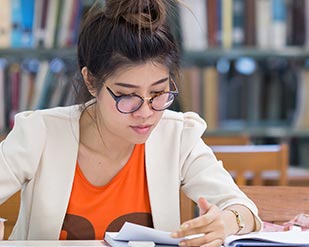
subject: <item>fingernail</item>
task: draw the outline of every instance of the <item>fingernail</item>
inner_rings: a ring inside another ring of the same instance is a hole
[[[173,232],[173,234],[172,232],[170,236],[174,238],[177,238],[178,236],[177,232]]]
[[[186,243],[184,242],[179,242],[179,246],[186,246]]]
[[[183,224],[182,226],[181,224],[181,229],[185,229],[190,227],[189,226],[188,224]]]

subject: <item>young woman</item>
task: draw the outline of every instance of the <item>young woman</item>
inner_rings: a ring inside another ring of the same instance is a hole
[[[107,0],[103,10],[92,11],[82,25],[78,43],[78,59],[81,78],[79,86],[79,105],[43,110],[23,112],[16,116],[14,128],[0,146],[0,203],[21,189],[21,209],[11,239],[103,239],[105,231],[118,231],[124,222],[128,221],[172,232],[173,237],[203,233],[203,236],[181,242],[181,246],[220,246],[227,235],[234,234],[241,234],[260,229],[260,222],[255,205],[238,188],[229,174],[200,137],[206,129],[206,123],[197,114],[190,112],[184,113],[167,110],[178,94],[176,83],[179,83],[179,51],[166,23],[169,0]],[[198,203],[200,210],[200,216],[180,225],[179,194],[180,188],[189,197]]]

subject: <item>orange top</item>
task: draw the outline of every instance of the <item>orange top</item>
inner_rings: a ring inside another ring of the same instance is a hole
[[[93,240],[91,239],[102,240],[106,231],[119,231],[124,222],[127,221],[147,226],[153,227],[149,198],[144,159],[144,144],[137,144],[134,149],[130,158],[127,163],[117,175],[109,182],[103,186],[94,186],[86,179],[77,162],[71,195],[66,215],[63,224],[61,233],[59,239],[62,240]]]

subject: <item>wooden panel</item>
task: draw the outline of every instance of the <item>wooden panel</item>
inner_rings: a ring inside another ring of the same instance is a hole
[[[252,199],[257,206],[259,210],[259,214],[262,220],[269,222],[280,224],[288,221],[300,213],[309,213],[309,189],[305,187],[291,186],[240,186],[241,190],[250,198]]]
[[[0,206],[0,217],[5,218],[9,221],[6,221],[5,223],[5,230],[4,239],[8,239],[9,235],[10,235],[15,224],[18,216],[19,207],[20,203],[20,192],[18,192],[15,194],[4,203],[1,205]]]
[[[247,135],[244,134],[240,135],[236,135],[218,136],[203,136],[203,139],[206,144],[210,146],[219,145],[246,145],[250,144],[250,137]]]
[[[0,142],[3,140],[5,140],[3,139],[7,136],[3,135],[0,135]]]
[[[181,223],[182,223],[193,218],[194,218],[195,203],[190,199],[181,191],[180,198],[180,203]]]
[[[300,213],[304,213],[309,214],[309,189],[305,187],[293,186],[240,186],[240,188],[256,205],[259,211],[259,215],[263,221],[265,221],[277,224],[281,224],[290,220]],[[181,210],[182,221],[190,219],[194,217],[195,204],[183,194],[181,196]]]

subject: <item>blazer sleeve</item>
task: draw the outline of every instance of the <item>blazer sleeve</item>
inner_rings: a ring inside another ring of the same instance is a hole
[[[224,167],[221,161],[218,161],[215,155],[209,146],[207,146],[201,138],[201,133],[195,133],[194,128],[189,128],[187,127],[183,129],[181,145],[182,147],[184,157],[182,157],[181,178],[182,189],[188,197],[197,202],[199,197],[205,197],[209,202],[218,206],[219,208],[223,209],[233,204],[240,204],[249,208],[255,216],[259,226],[261,221],[258,215],[258,211],[256,206],[238,187],[229,173]],[[192,117],[188,120],[184,119],[184,121],[190,121],[192,126],[194,126],[191,122],[195,120]],[[199,117],[196,121],[201,121]],[[184,126],[189,126],[185,122]]]
[[[38,112],[27,111],[27,112],[20,113],[15,116],[14,127],[5,139],[0,144],[0,204],[2,203],[17,191],[21,189],[22,186],[33,178],[37,169],[44,146],[46,135],[45,127],[43,119]]]

